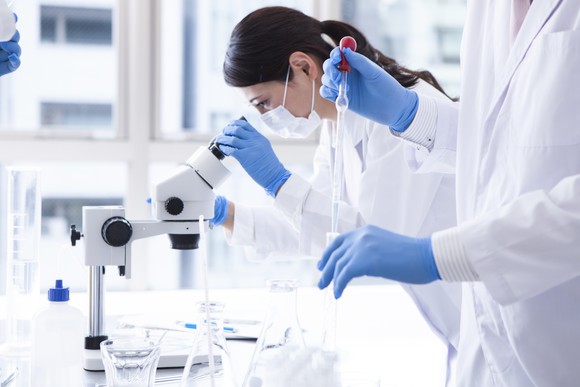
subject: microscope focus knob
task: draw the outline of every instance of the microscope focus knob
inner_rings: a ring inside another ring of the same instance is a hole
[[[109,245],[114,247],[118,247],[126,245],[129,241],[131,239],[133,230],[131,224],[125,218],[116,216],[110,218],[103,224],[101,232],[103,240]]]
[[[165,202],[165,208],[168,213],[175,216],[180,214],[183,210],[184,208],[184,204],[182,200],[180,198],[176,197],[169,197]]]

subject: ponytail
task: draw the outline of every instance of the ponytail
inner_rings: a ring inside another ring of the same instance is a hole
[[[429,71],[412,71],[402,66],[373,47],[359,30],[347,23],[331,20],[319,21],[297,10],[284,7],[265,7],[252,12],[239,22],[232,32],[223,67],[224,78],[227,84],[234,87],[244,87],[268,81],[285,81],[289,57],[293,52],[300,51],[313,56],[321,63],[330,56],[330,52],[344,36],[352,36],[357,42],[357,52],[373,61],[391,75],[403,86],[407,88],[414,86],[420,79],[425,81],[444,93],[440,85]],[[330,43],[325,36],[331,39]]]
[[[399,64],[393,59],[384,55],[382,52],[373,47],[359,30],[349,24],[340,21],[330,20],[321,22],[323,33],[327,35],[338,45],[343,36],[351,36],[357,41],[357,53],[361,54],[377,64],[397,80],[400,84],[406,88],[414,86],[420,79],[428,83],[446,95],[447,95],[435,77],[428,71],[414,71],[406,68]]]

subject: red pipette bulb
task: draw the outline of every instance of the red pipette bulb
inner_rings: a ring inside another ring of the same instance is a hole
[[[341,58],[341,62],[338,66],[338,69],[341,71],[349,72],[351,68],[346,59],[343,53],[344,48],[349,48],[353,51],[356,51],[357,45],[356,41],[353,37],[349,36],[344,36],[340,41],[339,48],[340,46]]]

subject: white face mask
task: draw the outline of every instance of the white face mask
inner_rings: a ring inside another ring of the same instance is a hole
[[[263,123],[274,133],[284,138],[306,138],[321,124],[321,120],[319,116],[314,110],[314,79],[312,82],[312,99],[311,112],[308,118],[300,117],[295,116],[284,107],[286,98],[290,68],[288,70],[284,91],[283,103],[274,109],[261,115],[260,117]]]
[[[0,0],[0,42],[9,41],[15,33],[16,31],[14,16],[12,12],[9,8],[5,0]]]

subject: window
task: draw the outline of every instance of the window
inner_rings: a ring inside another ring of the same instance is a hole
[[[123,137],[123,127],[118,126],[117,101],[119,93],[118,73],[119,65],[118,45],[115,31],[119,29],[113,22],[117,6],[116,0],[72,0],[66,2],[67,6],[56,6],[53,1],[41,0],[16,1],[12,7],[19,16],[17,27],[21,35],[22,65],[17,72],[0,78],[0,133],[31,137],[45,137],[44,130],[49,128],[51,136],[81,135],[85,137]],[[64,131],[55,131],[58,126]]]
[[[112,104],[90,104],[68,103],[57,103],[43,102],[41,105],[41,125],[46,126],[55,126],[62,127],[71,126],[76,127],[87,126],[96,127],[94,126],[109,127],[112,125]]]
[[[230,34],[235,24],[251,11],[264,6],[273,5],[290,6],[311,14],[313,6],[309,0],[281,1],[267,0],[239,1],[224,0],[208,1],[186,0],[182,1],[161,1],[160,94],[160,127],[157,136],[162,137],[215,132],[230,121],[246,113],[244,104],[234,90],[224,84],[222,73],[222,66]],[[252,124],[261,125],[258,120]]]
[[[460,48],[460,44],[462,31],[458,28],[446,28],[442,27],[437,29],[437,33],[440,55],[443,62],[446,63],[459,64]]]
[[[430,71],[437,79],[449,96],[457,96],[459,91],[459,53],[466,0],[383,0],[371,2],[343,0],[342,18],[361,30],[372,45],[404,66],[413,70],[424,69]]]
[[[84,8],[49,6],[42,5],[41,8],[41,41],[46,42],[58,43],[79,44],[112,45],[112,10],[108,9]]]

